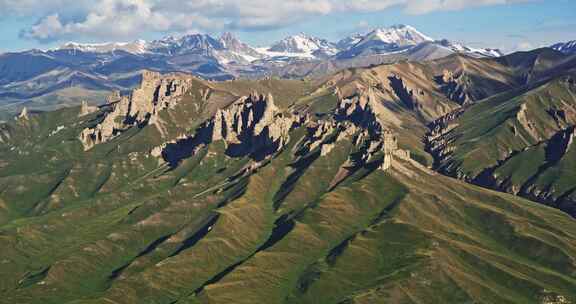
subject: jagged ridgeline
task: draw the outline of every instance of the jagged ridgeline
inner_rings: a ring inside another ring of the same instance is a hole
[[[516,87],[531,85],[519,63],[455,56],[426,64],[409,62],[345,71],[317,80],[280,80],[209,82],[184,74],[144,73],[140,87],[127,94],[113,93],[101,107],[82,106],[43,113],[27,111],[0,127],[0,303],[574,303],[576,299],[576,222],[564,212],[513,195],[492,191],[441,175],[429,168],[441,160],[426,153],[425,134],[440,121],[450,122]],[[566,77],[548,74],[531,78],[569,88]],[[565,148],[570,129],[553,142]],[[557,108],[556,117],[569,116]],[[558,130],[570,128],[567,120]]]
[[[576,74],[573,69],[574,63],[573,59],[566,64],[569,70],[561,69],[557,76],[538,80],[516,89],[492,96],[480,103],[457,109],[432,123],[427,137],[428,149],[435,157],[435,169],[441,172],[486,187],[515,194],[559,208],[576,217],[576,150],[574,144],[576,117]],[[547,54],[543,53],[534,61],[546,66]]]

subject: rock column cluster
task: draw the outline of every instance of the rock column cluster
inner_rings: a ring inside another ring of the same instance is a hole
[[[399,149],[397,139],[389,125],[395,125],[395,121],[388,119],[387,111],[377,99],[372,88],[367,88],[348,98],[343,98],[338,89],[337,94],[339,102],[335,111],[335,120],[329,120],[318,122],[313,124],[308,146],[310,151],[320,146],[322,156],[327,155],[338,141],[347,138],[353,139],[353,143],[359,148],[359,152],[354,159],[350,158],[346,166],[353,167],[363,165],[375,159],[376,155],[383,154],[382,170],[386,170],[391,167],[395,159],[410,159],[409,151]]]
[[[142,75],[142,80],[139,88],[135,89],[128,96],[123,96],[118,92],[112,93],[107,99],[107,105],[108,109],[102,122],[94,127],[84,129],[80,135],[80,139],[84,145],[84,149],[87,150],[98,144],[103,143],[113,138],[123,131],[131,127],[151,123],[157,123],[159,112],[167,108],[173,108],[183,96],[189,91],[192,86],[192,78],[179,75],[173,75],[163,76],[157,72],[145,71]],[[81,114],[88,110],[83,106]]]

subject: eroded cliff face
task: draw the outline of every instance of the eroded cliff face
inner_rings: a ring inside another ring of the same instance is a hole
[[[82,131],[80,138],[85,150],[88,150],[95,145],[106,142],[113,138],[120,133],[134,126],[142,126],[148,124],[159,124],[158,117],[158,113],[162,110],[168,108],[173,108],[190,89],[192,85],[193,77],[181,74],[176,74],[164,76],[156,72],[145,71],[142,75],[142,81],[140,87],[132,91],[129,95],[121,96],[120,92],[115,92],[107,98],[107,108],[104,114],[104,118],[99,124],[92,128],[87,128]],[[89,110],[83,106],[81,114]]]
[[[348,70],[334,75],[325,82],[326,87],[340,86],[344,96],[350,96],[357,92],[371,87],[375,90],[375,94],[396,108],[400,108],[405,112],[415,116],[423,123],[429,123],[463,106],[468,106],[488,97],[504,92],[519,85],[513,71],[507,67],[503,67],[488,61],[479,61],[463,56],[454,56],[445,60],[439,60],[425,64],[417,62],[404,62],[373,67],[368,69]]]
[[[17,118],[17,119],[22,120],[27,120],[29,119],[28,115],[28,111],[26,107],[23,107],[21,111]]]
[[[307,118],[296,113],[284,113],[275,104],[272,95],[265,96],[256,92],[248,96],[242,97],[225,108],[218,109],[213,117],[206,121],[191,134],[166,143],[154,149],[154,154],[161,157],[174,167],[183,159],[195,154],[202,147],[213,142],[222,141],[225,145],[227,155],[234,157],[249,156],[256,160],[262,160],[280,150],[290,139],[290,131],[304,122]]]
[[[271,159],[288,144],[293,130],[302,127],[306,129],[306,135],[298,144],[299,154],[303,155],[312,153],[318,157],[327,156],[342,141],[351,142],[355,148],[342,167],[343,172],[338,177],[343,179],[356,169],[370,165],[386,170],[393,167],[395,159],[410,159],[409,152],[398,148],[398,141],[391,127],[399,127],[401,123],[390,109],[384,105],[382,92],[376,87],[367,87],[345,97],[340,90],[336,89],[337,103],[331,114],[321,119],[311,118],[310,113],[278,108],[272,95],[254,92],[246,96],[237,97],[235,101],[218,108],[207,118],[192,130],[176,135],[172,132],[170,136],[163,137],[164,143],[150,149],[149,153],[161,162],[171,167],[177,167],[181,161],[194,155],[201,149],[213,143],[222,142],[228,157],[248,157],[256,164]],[[191,89],[193,83],[192,79],[182,75],[172,75],[162,76],[157,73],[144,72],[141,86],[130,94],[123,96],[117,91],[108,98],[101,122],[93,127],[84,129],[80,135],[85,150],[91,149],[95,145],[109,141],[130,128],[156,126],[162,135],[163,123],[159,115],[160,111],[173,109]],[[93,110],[84,105],[81,109],[81,115],[86,115]],[[206,99],[210,93],[203,89],[200,99]]]
[[[396,159],[410,160],[410,151],[398,149],[398,141],[395,134],[390,127],[397,123],[389,118],[390,112],[380,102],[373,87],[358,91],[354,95],[344,98],[338,90],[339,101],[331,119],[308,123],[309,135],[302,145],[306,147],[306,151],[313,151],[318,148],[321,156],[327,156],[338,143],[344,140],[350,140],[355,148],[341,168],[332,184],[335,185],[359,168],[372,166],[376,166],[383,170],[388,170],[393,166]]]
[[[331,115],[321,119],[313,119],[306,113],[284,111],[275,105],[273,96],[255,93],[241,98],[227,107],[217,110],[214,116],[205,122],[191,134],[175,139],[153,149],[152,154],[175,168],[182,160],[196,154],[202,148],[212,143],[223,142],[228,157],[249,157],[256,163],[271,158],[283,149],[291,139],[291,131],[300,127],[305,128],[306,134],[296,145],[293,152],[302,157],[308,156],[321,157],[328,156],[335,147],[343,141],[350,141],[355,147],[355,152],[351,154],[342,167],[343,172],[337,176],[344,178],[351,172],[370,163],[385,170],[389,169],[397,158],[410,159],[409,152],[398,148],[397,139],[389,127],[395,121],[388,119],[389,111],[382,106],[372,88],[344,98],[339,91],[336,92],[339,100]]]
[[[6,124],[0,123],[0,143],[7,143],[12,137],[12,135],[10,131],[10,127]]]
[[[451,154],[455,149],[454,143],[457,138],[450,136],[452,131],[459,126],[457,119],[464,113],[464,109],[461,108],[456,110],[441,117],[435,121],[429,124],[429,130],[424,139],[427,152],[434,156],[434,162],[433,167],[437,168],[449,162]],[[450,164],[448,164],[445,170],[452,170]],[[461,174],[460,172],[456,172],[456,175]]]
[[[94,106],[89,106],[87,102],[88,101],[83,100],[81,103],[80,111],[79,112],[78,117],[82,117],[84,116],[95,112],[98,111],[98,107]]]
[[[567,76],[554,80],[547,84],[521,92],[516,95],[498,97],[486,100],[484,104],[470,105],[449,113],[430,124],[425,140],[427,151],[434,156],[434,168],[440,172],[484,187],[507,192],[557,207],[576,216],[576,199],[575,190],[572,185],[574,178],[571,173],[575,157],[573,145],[576,120],[576,88],[573,77]]]
[[[473,79],[475,77],[461,70],[443,70],[442,75],[436,76],[435,81],[438,85],[441,92],[451,100],[463,106],[469,105],[490,95],[476,88]]]
[[[254,92],[252,95],[241,98],[225,109],[218,109],[211,123],[213,131],[212,137],[212,141],[223,140],[228,144],[236,144],[240,143],[248,136],[253,136],[258,137],[267,131],[267,135],[272,142],[280,141],[285,142],[288,138],[288,133],[297,120],[294,116],[290,118],[282,114],[278,107],[276,106],[272,95],[264,96]]]
[[[342,100],[336,113],[338,119],[351,122],[355,127],[360,129],[361,131],[356,139],[356,145],[360,146],[362,154],[361,161],[367,163],[378,154],[382,154],[382,163],[380,167],[383,171],[392,167],[395,159],[398,158],[406,160],[410,160],[410,151],[399,149],[397,138],[391,127],[397,123],[390,119],[390,112],[379,101],[372,88],[368,88],[357,95],[347,99]]]

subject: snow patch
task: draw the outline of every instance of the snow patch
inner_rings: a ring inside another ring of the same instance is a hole
[[[59,126],[49,134],[49,137],[53,136],[57,134],[61,131],[65,129],[65,126],[61,126],[63,125]]]

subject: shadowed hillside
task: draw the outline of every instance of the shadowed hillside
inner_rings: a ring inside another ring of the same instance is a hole
[[[557,56],[542,66],[519,59],[479,59],[463,56],[452,56],[428,63],[403,63],[343,71],[316,81],[280,80],[209,82],[184,74],[143,73],[141,85],[129,94],[114,92],[101,107],[83,106],[42,113],[26,111],[0,126],[0,249],[0,303],[512,303],[572,303],[576,301],[576,221],[566,213],[534,201],[468,183],[484,185],[484,178],[500,185],[498,177],[510,175],[509,180],[527,180],[532,186],[552,182],[556,190],[576,185],[570,180],[573,84],[568,56]],[[513,167],[527,157],[536,169]]]

